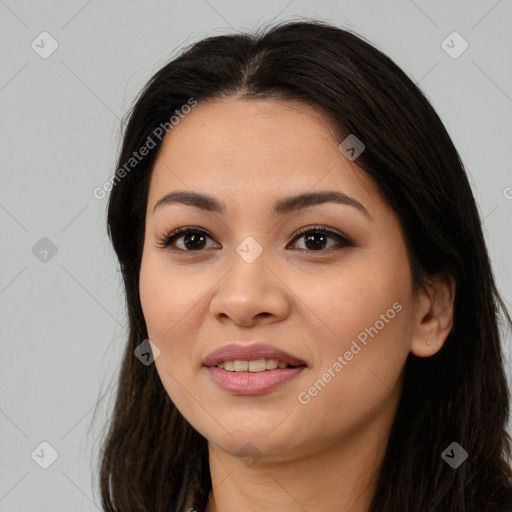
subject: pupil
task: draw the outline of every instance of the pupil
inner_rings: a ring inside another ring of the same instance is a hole
[[[317,234],[310,234],[306,236],[306,240],[305,242],[307,247],[311,249],[316,249],[325,247],[325,235],[316,233]],[[321,241],[320,244],[313,242],[310,246],[309,242],[310,242],[316,237],[322,239],[322,243]]]
[[[190,248],[188,244],[191,240],[193,250],[194,249],[198,249],[202,248],[201,246],[201,242],[205,243],[204,242],[204,238],[206,238],[201,234],[187,234],[184,239],[184,243],[186,247],[190,249],[191,247]]]

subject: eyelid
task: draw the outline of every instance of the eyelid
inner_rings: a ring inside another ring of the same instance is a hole
[[[312,231],[318,231],[325,232],[331,235],[335,235],[348,241],[350,241],[349,237],[340,231],[330,227],[323,225],[318,225],[314,225],[306,226],[297,230],[293,235],[294,239],[300,236],[308,233]]]

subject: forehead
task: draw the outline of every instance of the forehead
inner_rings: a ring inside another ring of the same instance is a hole
[[[230,99],[203,104],[199,102],[164,138],[153,168],[148,206],[155,203],[161,195],[176,189],[186,189],[218,195],[222,194],[228,204],[237,198],[245,202],[257,199],[268,199],[320,189],[338,190],[363,202],[378,200],[368,177],[352,162],[345,157],[338,148],[340,141],[332,124],[320,108],[302,102],[272,99],[256,100]]]

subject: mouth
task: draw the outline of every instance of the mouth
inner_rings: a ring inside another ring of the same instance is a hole
[[[222,347],[213,352],[203,360],[203,365],[210,375],[215,383],[224,390],[237,395],[254,395],[267,393],[296,377],[307,367],[306,362],[279,349],[268,345],[252,345],[233,343]]]
[[[248,361],[240,360],[224,361],[216,365],[216,367],[232,372],[245,372],[258,373],[266,371],[304,366],[303,364],[290,364],[284,361],[280,361],[276,359],[256,359]]]

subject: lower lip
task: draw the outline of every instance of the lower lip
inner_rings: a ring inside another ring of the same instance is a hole
[[[271,391],[296,377],[306,366],[300,366],[298,367],[268,370],[261,372],[230,372],[218,367],[206,367],[215,383],[224,390],[237,395],[254,395],[263,394]]]

